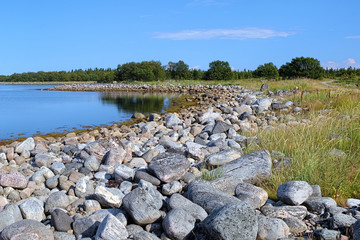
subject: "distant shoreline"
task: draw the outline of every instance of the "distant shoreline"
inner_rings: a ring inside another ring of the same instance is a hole
[[[95,83],[93,82],[0,82],[0,85],[59,85],[76,84],[80,84],[91,83]]]

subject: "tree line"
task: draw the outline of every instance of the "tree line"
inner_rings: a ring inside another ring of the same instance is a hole
[[[271,62],[259,66],[254,70],[233,70],[228,62],[217,60],[210,63],[207,71],[196,69],[191,69],[184,61],[170,62],[166,65],[162,65],[160,61],[131,62],[118,65],[116,69],[109,69],[97,68],[93,69],[52,72],[31,72],[19,74],[13,74],[9,76],[0,76],[0,81],[5,82],[64,82],[81,81],[112,82],[116,81],[120,82],[143,81],[161,81],[166,79],[179,80],[224,80],[251,79],[255,78],[273,80],[287,79],[308,78],[313,79],[332,78],[355,79],[360,78],[360,69],[353,68],[329,69],[325,69],[320,65],[320,61],[314,58],[306,57],[296,57],[278,68]]]

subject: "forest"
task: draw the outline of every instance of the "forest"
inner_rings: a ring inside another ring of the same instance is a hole
[[[229,62],[217,60],[209,63],[209,70],[191,69],[184,61],[170,62],[163,66],[160,61],[131,62],[118,65],[116,69],[106,68],[108,69],[100,68],[81,70],[62,71],[15,73],[9,76],[0,75],[0,82],[100,82],[104,83],[142,81],[143,82],[169,80],[222,80],[259,79],[275,80],[304,78],[315,79],[327,78],[347,81],[359,83],[360,73],[360,69],[354,68],[325,69],[320,65],[320,61],[314,58],[306,57],[297,57],[277,68],[272,62],[260,65],[254,70],[235,70],[231,68]]]

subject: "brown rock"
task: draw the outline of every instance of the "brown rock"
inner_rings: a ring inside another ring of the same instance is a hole
[[[4,174],[0,175],[0,185],[4,187],[12,187],[18,189],[22,189],[26,188],[28,182],[27,181],[24,176],[15,174]]]
[[[72,172],[69,177],[69,180],[73,182],[74,183],[75,183],[81,178],[85,176],[84,174],[77,172]]]

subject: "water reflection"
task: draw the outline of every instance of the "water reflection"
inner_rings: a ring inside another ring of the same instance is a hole
[[[156,113],[164,112],[170,105],[171,99],[175,97],[171,95],[163,95],[159,94],[157,95],[146,93],[102,93],[100,96],[102,103],[107,105],[111,105],[113,104],[117,106],[119,112],[125,112],[129,113],[140,112],[145,114],[149,113],[153,113],[158,112]]]

